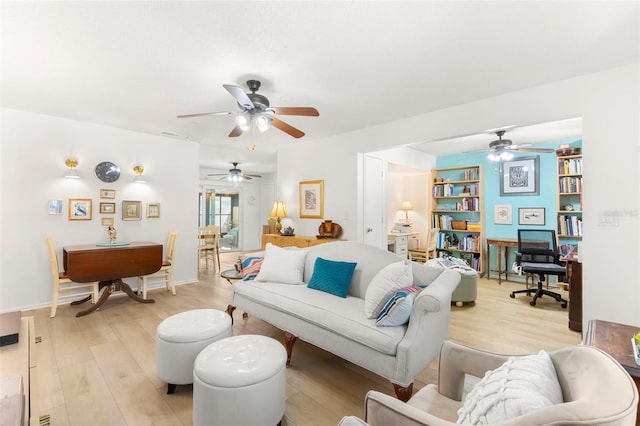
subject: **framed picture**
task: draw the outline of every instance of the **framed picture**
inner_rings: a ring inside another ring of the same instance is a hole
[[[501,162],[500,196],[525,195],[539,195],[539,156],[533,156],[531,157],[525,157],[517,158],[511,161],[507,161]]]
[[[300,218],[323,218],[324,190],[323,191],[324,181],[322,180],[318,180],[314,181],[304,181],[299,183],[299,200]]]
[[[122,220],[141,220],[141,201],[122,201]]]
[[[494,224],[501,224],[512,225],[512,205],[504,205],[494,205]]]
[[[160,216],[160,203],[154,202],[152,203],[147,203],[147,218],[159,218]]]
[[[104,217],[102,218],[101,219],[101,224],[102,226],[106,226],[113,225],[114,223],[114,218],[112,217]]]
[[[51,215],[61,215],[62,213],[62,206],[63,200],[59,199],[60,200],[49,200],[48,207],[48,213]]]
[[[115,199],[116,197],[116,191],[112,189],[101,189],[100,192],[100,198],[105,199]]]
[[[104,214],[115,214],[116,208],[116,203],[114,202],[100,202],[99,205],[99,213]]]
[[[92,199],[84,199],[74,198],[68,200],[68,220],[92,220]]]
[[[518,208],[519,220],[519,225],[545,225],[545,208]]]

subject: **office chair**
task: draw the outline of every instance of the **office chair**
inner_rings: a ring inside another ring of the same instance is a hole
[[[534,297],[530,304],[535,307],[537,299],[545,295],[552,297],[558,302],[562,302],[561,307],[566,308],[568,304],[567,300],[563,299],[560,294],[554,292],[543,288],[543,283],[546,275],[555,275],[562,279],[566,273],[566,268],[563,262],[560,261],[560,254],[557,248],[556,234],[554,230],[548,230],[520,229],[518,232],[518,251],[516,254],[516,264],[520,267],[522,272],[537,275],[539,276],[537,288],[532,288],[524,290],[513,291],[510,295],[511,298],[515,298],[515,294],[522,293],[529,295],[535,293]]]

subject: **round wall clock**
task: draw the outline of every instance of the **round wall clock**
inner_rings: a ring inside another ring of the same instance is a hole
[[[109,183],[114,182],[118,180],[120,176],[120,169],[115,163],[107,161],[103,161],[96,165],[95,170],[96,175],[101,181]]]
[[[247,200],[248,204],[250,205],[254,205],[256,201],[256,198],[252,195],[250,195]]]

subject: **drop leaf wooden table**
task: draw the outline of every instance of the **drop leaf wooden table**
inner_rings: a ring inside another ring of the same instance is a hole
[[[98,281],[102,293],[97,302],[88,309],[77,313],[76,318],[92,313],[105,303],[111,294],[116,291],[122,291],[131,298],[140,303],[155,303],[154,299],[143,299],[134,293],[129,285],[121,280],[125,278],[152,274],[158,271],[162,265],[163,245],[158,243],[142,241],[119,245],[80,245],[63,247],[63,262],[65,271],[72,281],[81,283]],[[80,304],[90,300],[91,295],[83,299],[73,302],[72,305]]]

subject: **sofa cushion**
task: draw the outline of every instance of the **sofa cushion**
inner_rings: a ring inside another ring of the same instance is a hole
[[[487,372],[482,380],[475,385],[469,393],[458,413],[458,423],[465,424],[492,424],[524,415],[532,411],[553,405],[563,403],[563,397],[553,362],[547,352],[541,350],[537,355],[511,357],[499,368]]]
[[[407,323],[410,317],[415,296],[423,287],[412,286],[398,290],[388,297],[381,310],[376,316],[376,326],[399,326]]]
[[[392,327],[375,327],[375,319],[366,319],[363,314],[365,300],[351,296],[341,298],[325,292],[311,290],[305,285],[289,285],[276,283],[251,281],[247,282],[239,280],[233,283],[234,297],[244,298],[276,311],[282,312],[295,318],[299,318],[301,322],[312,324],[371,348],[379,352],[390,355],[396,355],[398,345],[406,333],[406,326]]]
[[[365,293],[365,316],[368,318],[375,318],[374,311],[378,305],[390,291],[397,290],[412,285],[413,281],[413,276],[410,261],[406,260],[390,264],[383,268],[375,275]]]
[[[301,284],[303,280],[303,274],[307,250],[296,250],[286,249],[267,243],[264,254],[264,258],[258,274],[255,279],[259,281],[264,281],[288,284]]]
[[[314,264],[314,271],[308,284],[308,288],[323,291],[343,298],[347,295],[353,274],[356,266],[356,262],[346,262],[329,260],[318,257]]]
[[[241,257],[242,275],[242,279],[246,281],[255,279],[260,270],[263,259],[263,257],[261,256],[245,255]]]

